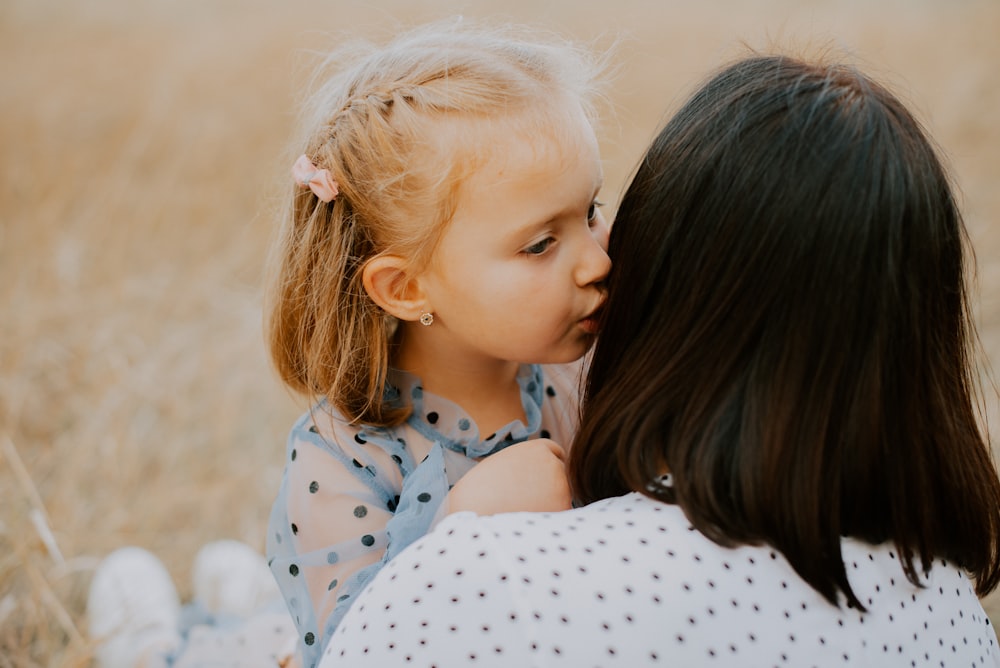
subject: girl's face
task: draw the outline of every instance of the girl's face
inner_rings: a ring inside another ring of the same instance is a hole
[[[433,334],[459,360],[462,355],[523,363],[561,363],[576,360],[588,350],[596,336],[596,312],[606,296],[602,284],[611,264],[606,252],[609,230],[596,199],[603,182],[596,139],[589,123],[579,112],[569,117],[564,127],[530,141],[517,134],[501,135],[492,146],[491,158],[462,184],[456,212],[420,281],[434,315]]]

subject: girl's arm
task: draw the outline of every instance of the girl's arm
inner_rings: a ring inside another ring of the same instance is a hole
[[[287,450],[286,468],[280,492],[272,510],[268,534],[269,563],[297,628],[305,667],[315,661],[333,628],[367,580],[381,567],[389,541],[387,529],[399,500],[401,474],[391,456],[377,447],[359,442],[338,432],[321,436],[309,419],[303,419],[292,431]]]
[[[471,511],[484,515],[521,511],[554,512],[571,509],[572,505],[571,494],[565,470],[565,452],[560,445],[548,439],[535,439],[511,446],[481,461],[456,483],[448,496],[448,512]]]

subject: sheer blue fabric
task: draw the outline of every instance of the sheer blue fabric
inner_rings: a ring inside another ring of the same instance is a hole
[[[476,424],[456,403],[423,391],[419,378],[408,373],[393,371],[385,400],[411,403],[413,412],[405,424],[389,428],[349,424],[324,400],[297,421],[288,438],[284,478],[270,517],[267,548],[269,563],[297,628],[304,668],[312,668],[319,660],[326,642],[356,596],[389,559],[427,532],[437,520],[447,514],[447,491],[479,460],[513,444],[544,436],[568,446],[577,427],[580,363],[556,366],[523,365],[517,378],[527,424],[516,419],[494,434],[481,435]]]

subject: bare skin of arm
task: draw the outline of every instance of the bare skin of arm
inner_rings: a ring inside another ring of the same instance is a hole
[[[472,511],[482,516],[510,512],[555,512],[572,509],[572,500],[565,469],[565,452],[560,445],[548,439],[533,439],[507,448],[482,460],[459,480],[448,494],[449,512]]]

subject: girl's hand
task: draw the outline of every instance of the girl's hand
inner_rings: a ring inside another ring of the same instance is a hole
[[[448,496],[448,512],[471,511],[481,515],[523,511],[552,512],[567,510],[573,506],[565,468],[565,453],[561,446],[548,439],[535,439],[508,447],[480,461],[454,485]]]

